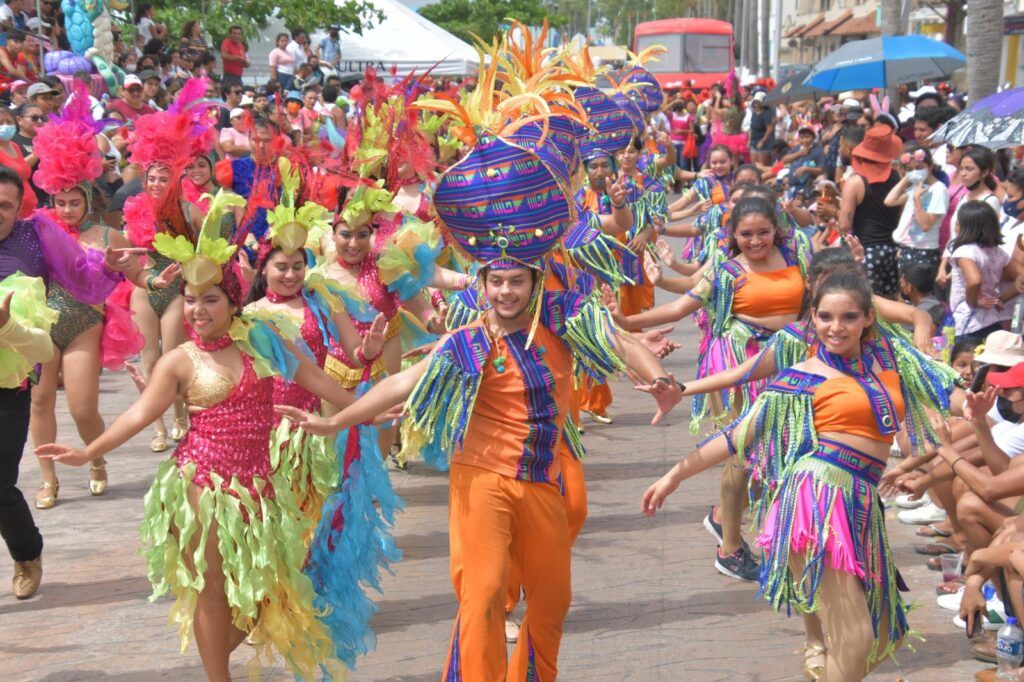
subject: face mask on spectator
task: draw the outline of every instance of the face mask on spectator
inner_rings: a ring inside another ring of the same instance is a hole
[[[5,125],[0,125],[0,140],[4,140],[6,141],[11,140],[16,133],[17,129],[16,125],[10,124]]]
[[[1008,216],[1014,218],[1019,218],[1024,211],[1021,206],[1021,200],[1012,200],[1008,199],[1003,202],[1003,212]]]
[[[124,70],[128,73],[135,73],[137,69],[137,65],[133,63],[129,63],[124,66]]]
[[[906,176],[909,182],[914,185],[921,184],[927,179],[928,173],[927,169],[918,169],[914,170],[911,170],[907,172]]]

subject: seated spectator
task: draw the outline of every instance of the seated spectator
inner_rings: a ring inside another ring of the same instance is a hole
[[[220,51],[223,67],[223,80],[224,84],[233,83],[241,85],[244,69],[250,66],[243,37],[242,26],[234,25],[229,28],[228,36],[221,42]]]
[[[222,85],[220,94],[225,104],[218,112],[218,120],[216,127],[220,130],[231,127],[229,112],[239,107],[242,97],[243,89],[241,85],[229,82]]]
[[[201,56],[207,53],[209,49],[204,36],[201,23],[197,20],[188,20],[183,26],[178,48],[187,58],[196,63]]]
[[[167,36],[167,30],[166,25],[155,23],[155,11],[151,3],[145,2],[139,4],[136,9],[136,23],[138,27],[138,35],[142,36],[143,41],[147,43],[152,40],[166,40]]]
[[[291,90],[296,68],[295,58],[288,49],[289,43],[289,36],[286,32],[277,35],[275,47],[269,54],[269,66],[271,78],[279,83],[284,90]]]
[[[155,109],[159,109],[157,102],[162,86],[162,81],[159,72],[150,68],[138,73],[138,78],[142,81],[143,87],[142,100],[149,106]]]
[[[7,77],[15,79],[15,83],[20,80],[28,84],[26,75],[21,67],[17,64],[17,59],[22,47],[23,36],[20,32],[12,31],[8,31],[6,46],[0,47],[0,68]]]
[[[30,8],[28,0],[7,0],[5,5],[0,6],[0,24],[6,29],[9,27],[23,32],[27,30],[29,18],[25,10]],[[9,36],[11,31],[7,31]]]
[[[916,308],[928,314],[932,322],[931,336],[936,336],[938,331],[941,327],[947,313],[945,304],[935,296],[934,291],[935,272],[937,268],[918,263],[913,263],[901,270],[900,283],[900,290],[904,299]]]
[[[900,157],[905,171],[904,176],[892,188],[884,199],[885,206],[902,208],[899,221],[893,235],[893,239],[899,247],[899,264],[901,273],[911,264],[918,263],[937,270],[941,259],[939,244],[939,228],[948,210],[949,204],[948,190],[936,175],[937,169],[928,149],[914,145]]]
[[[783,162],[789,165],[788,185],[792,188],[801,192],[805,187],[812,185],[814,178],[823,174],[824,153],[821,145],[817,143],[817,136],[812,128],[805,126],[798,131],[798,148],[784,157]]]
[[[998,214],[983,201],[968,201],[960,206],[959,215],[960,232],[950,243],[952,271],[950,304],[955,322],[957,339],[966,337],[982,340],[991,333],[1001,329],[1009,311],[1003,311],[1003,304],[1018,295],[1014,287],[1001,287],[1003,280],[1012,280],[1016,269],[1009,257],[1000,247],[1002,243]]]
[[[33,192],[29,181],[32,173],[32,167],[25,159],[20,146],[12,140],[17,130],[13,113],[8,109],[0,107],[0,164],[14,170],[23,181],[24,194],[19,218],[26,219],[31,216],[38,205],[37,195]],[[31,160],[34,165],[36,160],[33,156]]]
[[[26,34],[17,57],[16,62],[20,72],[24,74],[26,80],[33,82],[39,80],[40,76],[39,49],[39,44],[37,39],[31,34]]]
[[[245,129],[247,117],[245,109],[239,107],[231,110],[229,115],[230,125],[223,127],[220,131],[219,141],[222,149],[228,158],[235,159],[250,155],[250,150],[249,132]]]
[[[17,80],[12,83],[10,88],[11,102],[11,107],[12,109],[28,102],[27,91],[29,84],[27,81],[21,80]]]
[[[143,97],[144,86],[138,75],[130,74],[124,78],[119,97],[110,101],[107,107],[120,113],[125,117],[126,121],[133,122],[140,116],[155,112],[154,108],[145,104]]]
[[[37,82],[28,87],[27,92],[27,98],[30,103],[36,105],[42,112],[43,116],[48,116],[54,112],[54,106],[55,98],[60,92],[43,82]]]

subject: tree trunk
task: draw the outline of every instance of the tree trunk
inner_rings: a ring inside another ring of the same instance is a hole
[[[747,29],[748,37],[748,67],[751,72],[755,74],[759,72],[760,68],[759,36],[758,31],[759,24],[758,17],[759,4],[758,0],[747,0],[749,8],[748,13]]]
[[[761,48],[761,66],[763,71],[766,76],[771,74],[771,41],[772,30],[771,3],[767,0],[761,0],[761,28],[760,32]]]
[[[968,76],[968,96],[973,103],[996,92],[999,84],[1002,54],[1003,12],[1003,0],[968,0],[966,48]]]
[[[882,23],[881,28],[882,34],[886,36],[894,36],[906,33],[902,30],[902,4],[901,0],[881,0],[881,19]],[[887,89],[887,95],[890,101],[894,103],[899,102],[898,83],[889,83]]]

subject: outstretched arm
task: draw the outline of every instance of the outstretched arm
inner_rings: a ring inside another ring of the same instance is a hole
[[[731,388],[746,382],[751,382],[766,379],[776,374],[777,369],[773,352],[763,352],[734,367],[690,382],[685,385],[684,396],[689,396],[714,392]]]
[[[363,396],[353,402],[351,398],[343,404],[348,406],[330,418],[321,417],[290,406],[275,406],[275,410],[306,431],[318,435],[330,435],[342,430],[371,420],[406,400],[412,392],[428,366],[429,358],[420,361],[408,369],[384,379]]]
[[[57,444],[42,445],[35,450],[37,456],[75,466],[81,466],[102,457],[126,442],[147,427],[168,409],[182,392],[191,375],[192,366],[182,350],[175,349],[160,359],[151,373],[148,383],[137,401],[116,419],[113,424],[83,450]]]
[[[613,339],[616,350],[623,359],[628,368],[649,385],[642,388],[654,397],[658,404],[658,411],[650,424],[655,425],[682,399],[682,391],[672,375],[666,372],[657,357],[639,341],[628,334],[616,332]]]
[[[648,516],[654,516],[663,505],[666,498],[676,490],[681,482],[709,468],[726,460],[731,454],[729,443],[730,434],[726,431],[721,431],[718,436],[696,449],[673,467],[663,476],[648,488],[642,497],[641,508],[642,513]],[[748,443],[754,437],[754,429],[748,428],[746,431]],[[747,417],[747,422],[756,415],[752,414]]]

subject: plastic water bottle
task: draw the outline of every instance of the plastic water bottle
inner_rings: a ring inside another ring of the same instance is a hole
[[[1024,657],[1024,633],[1018,625],[1016,617],[1009,617],[1005,626],[999,629],[997,637],[997,653],[998,667],[997,680],[1019,680],[1018,670]]]

